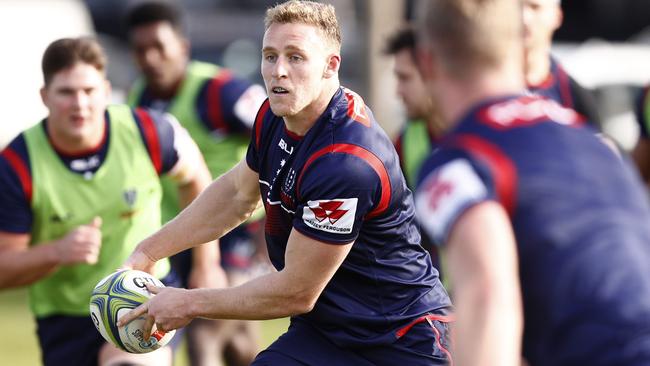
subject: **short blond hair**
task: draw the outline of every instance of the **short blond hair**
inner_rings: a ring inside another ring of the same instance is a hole
[[[335,13],[335,9],[332,5],[319,3],[312,1],[305,1],[291,0],[284,3],[275,5],[274,7],[267,9],[265,19],[265,30],[268,30],[271,25],[276,23],[280,24],[297,23],[302,23],[314,26],[320,30],[326,38],[337,51],[340,51],[341,45],[341,30]]]
[[[522,12],[520,2],[515,0],[428,0],[424,12],[425,16],[420,25],[422,41],[430,43],[451,75],[460,78],[471,77],[473,71],[480,69],[498,68],[511,53],[522,41]]]

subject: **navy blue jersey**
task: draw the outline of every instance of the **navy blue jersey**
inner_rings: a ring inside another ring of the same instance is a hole
[[[296,317],[309,322],[338,346],[351,347],[394,343],[399,326],[426,312],[442,312],[451,305],[427,253],[420,245],[420,236],[414,224],[414,210],[412,196],[405,183],[394,147],[360,97],[350,90],[339,88],[327,108],[304,137],[297,136],[286,129],[283,119],[274,115],[266,100],[258,114],[247,156],[248,166],[259,174],[260,188],[266,211],[266,238],[270,259],[278,270],[283,269],[285,252],[290,232],[294,229],[311,238],[334,246],[354,242],[351,251],[324,290],[312,311]]]
[[[23,135],[19,134],[0,154],[0,208],[0,231],[4,231],[16,233],[29,233],[32,227],[31,194],[32,183],[30,162],[27,148]],[[171,170],[179,159],[177,147],[182,145],[177,142],[175,146],[176,136],[180,127],[171,116],[138,108],[132,112],[148,152],[159,174],[164,174]],[[108,150],[111,124],[108,113],[106,113],[104,135],[102,142],[94,149],[73,155],[69,155],[55,149],[65,166],[73,172],[90,177],[97,171],[106,157]],[[47,133],[47,119],[40,123]]]
[[[593,95],[573,79],[555,59],[551,56],[550,61],[550,71],[546,79],[538,85],[529,85],[528,90],[534,94],[542,96],[553,100],[565,107],[572,109],[580,113],[588,121],[595,126],[602,126]]]
[[[207,131],[213,131],[223,135],[230,133],[249,133],[254,119],[254,110],[250,110],[251,102],[255,109],[259,107],[259,103],[265,94],[261,87],[241,78],[234,76],[230,71],[223,69],[210,79],[206,79],[198,92],[194,107],[196,112]],[[136,105],[160,111],[168,111],[171,104],[177,95],[173,95],[168,98],[160,98],[153,95],[149,89],[145,87]]]
[[[445,242],[450,231],[461,214],[471,206],[489,200],[499,202],[509,214],[516,238],[525,318],[523,352],[532,365],[633,365],[650,363],[650,212],[642,185],[631,166],[608,147],[585,126],[575,112],[544,98],[512,96],[484,103],[471,110],[442,141],[441,147],[428,158],[419,177],[416,204],[425,229],[441,243]]]

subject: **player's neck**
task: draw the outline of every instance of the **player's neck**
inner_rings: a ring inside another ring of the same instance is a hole
[[[490,72],[464,81],[459,81],[451,82],[444,88],[445,92],[441,98],[443,108],[442,113],[448,129],[452,129],[469,110],[482,101],[496,97],[521,93],[525,90],[525,86],[522,73],[511,67],[504,67],[503,70]]]
[[[55,150],[61,153],[72,156],[84,155],[89,152],[97,150],[105,140],[105,121],[103,120],[97,122],[97,127],[92,129],[93,130],[82,136],[73,136],[57,129],[53,128],[51,121],[48,121],[47,131],[49,140],[53,146]]]
[[[530,51],[527,55],[525,61],[525,75],[526,83],[530,88],[544,83],[548,78],[551,68],[551,63],[549,54],[547,50],[541,50],[537,51]]]
[[[284,119],[286,128],[291,132],[303,137],[316,122],[320,116],[324,113],[332,98],[338,89],[339,87],[338,82],[336,83],[332,83],[323,89],[323,91],[318,98],[311,103],[296,115],[283,117]]]

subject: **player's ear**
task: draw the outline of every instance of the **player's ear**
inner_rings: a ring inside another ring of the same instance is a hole
[[[434,54],[432,49],[423,45],[419,45],[416,49],[416,62],[421,76],[424,81],[429,81],[435,78],[436,74],[437,64],[436,66],[437,61]]]
[[[45,106],[48,106],[48,99],[47,90],[47,86],[43,86],[39,91],[40,92],[40,96],[42,101]]]
[[[340,67],[341,59],[340,55],[338,54],[332,54],[328,56],[328,58],[327,62],[323,75],[324,78],[331,78],[337,75]]]

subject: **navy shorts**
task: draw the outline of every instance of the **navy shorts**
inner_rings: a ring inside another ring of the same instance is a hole
[[[447,317],[430,315],[428,321],[424,316],[414,321],[398,331],[398,335],[395,342],[389,345],[371,346],[365,348],[345,349],[336,345],[306,322],[293,320],[287,332],[257,356],[252,366],[295,366],[302,365],[317,366],[321,365],[326,366],[334,365],[341,366],[403,365],[416,366],[446,365],[451,364],[451,356],[449,352],[449,326]]]
[[[79,366],[96,366],[98,362],[98,356],[100,349],[106,342],[95,327],[89,315],[81,316],[59,315],[53,315],[36,319],[37,327],[37,333],[39,340],[43,365],[48,366],[72,365]],[[161,280],[166,286],[179,287],[180,283],[177,275],[172,272]],[[177,330],[171,344],[172,348],[178,345],[182,337]]]
[[[243,224],[237,227],[219,239],[219,243],[221,252],[221,264],[225,270],[234,269],[239,269],[246,270],[251,266],[253,258],[257,250],[252,233],[254,229],[253,225],[258,225],[257,221],[249,224]],[[186,250],[171,257],[171,262],[174,269],[182,279],[182,286],[187,288],[189,276],[192,264],[192,259],[191,250]]]

